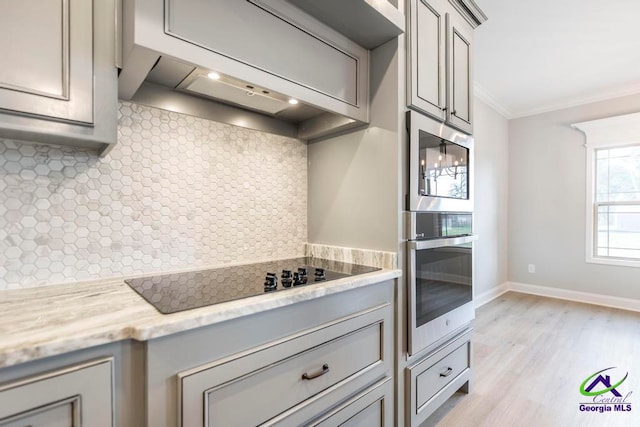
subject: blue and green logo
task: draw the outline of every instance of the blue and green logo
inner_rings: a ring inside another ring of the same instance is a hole
[[[625,396],[620,392],[620,388],[629,377],[629,373],[621,370],[615,367],[610,367],[598,371],[588,376],[580,385],[579,390],[582,395],[592,399],[588,402],[580,403],[579,408],[581,412],[596,412],[600,413],[609,412],[628,412],[632,410],[632,405],[630,401],[631,391],[627,392]]]
[[[602,375],[602,373],[616,368],[614,367],[610,367],[597,372],[586,378],[580,386],[580,393],[585,396],[598,396],[610,392],[617,397],[622,397],[622,395],[615,389],[624,383],[628,376],[628,371],[621,380],[612,385],[610,375]],[[593,391],[600,383],[604,387]]]

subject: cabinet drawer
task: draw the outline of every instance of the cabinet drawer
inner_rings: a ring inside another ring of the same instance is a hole
[[[22,413],[0,422],[0,427],[21,427],[30,426],[39,427],[43,426],[52,427],[71,427],[79,425],[79,398],[78,396],[59,402],[54,403]]]
[[[470,368],[468,342],[462,345],[451,353],[418,375],[416,379],[416,383],[417,403],[419,407],[423,405],[440,390],[442,389],[466,369]]]
[[[0,427],[73,427],[83,425],[95,427],[113,427],[113,405],[112,396],[113,360],[110,358],[71,367],[32,378],[0,386]]]
[[[383,342],[384,333],[389,333],[391,310],[389,304],[348,318],[341,320],[260,348],[179,375],[182,426],[201,426],[204,419],[204,426],[236,426],[257,425],[265,422],[323,391],[343,386],[358,377],[375,379],[390,368],[391,351]]]
[[[417,426],[427,418],[456,391],[466,384],[468,389],[471,379],[471,368],[472,364],[471,355],[471,330],[468,329],[405,370],[406,393],[407,397],[406,402],[407,418],[412,426]]]
[[[391,426],[393,423],[393,381],[387,377],[361,393],[350,399],[334,410],[328,413],[312,423],[308,424],[309,427],[328,427],[333,426],[356,427],[378,427]]]

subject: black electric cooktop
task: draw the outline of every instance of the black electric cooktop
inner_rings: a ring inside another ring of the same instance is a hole
[[[358,265],[315,258],[297,258],[291,259],[189,272],[125,280],[125,282],[161,313],[168,314],[239,299],[306,286],[312,286],[318,283],[379,270],[379,268]]]

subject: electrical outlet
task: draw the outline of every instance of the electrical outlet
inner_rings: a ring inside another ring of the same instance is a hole
[[[535,273],[536,268],[535,264],[528,264],[528,272],[531,273]]]

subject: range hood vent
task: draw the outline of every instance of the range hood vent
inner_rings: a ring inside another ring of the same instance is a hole
[[[308,140],[320,138],[342,130],[351,129],[363,125],[350,118],[325,112],[315,107],[301,102],[291,103],[291,98],[283,94],[224,74],[214,73],[210,70],[169,57],[161,56],[146,77],[145,82],[131,100],[143,104],[259,130]]]
[[[191,80],[191,82],[184,86],[184,90],[222,100],[251,109],[270,114],[275,115],[292,105],[287,102],[268,95],[271,93],[263,89],[257,89],[253,86],[229,81],[215,80],[203,75],[199,75]]]
[[[204,118],[262,131],[313,141],[366,126],[370,121],[369,98],[370,52],[333,27],[286,0],[259,0],[239,1],[217,0],[186,0],[146,1],[130,0],[122,6],[122,68],[119,74],[118,94],[121,99]],[[351,11],[390,12],[401,24],[405,17],[386,1],[366,0],[366,5],[356,6],[365,0],[353,0]],[[331,0],[335,7],[343,2]]]

